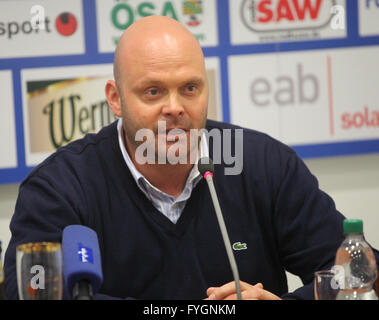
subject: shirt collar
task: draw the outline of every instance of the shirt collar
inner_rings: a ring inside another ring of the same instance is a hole
[[[152,185],[150,183],[137,169],[133,163],[125,147],[124,142],[122,130],[122,119],[120,118],[117,123],[118,137],[120,149],[124,158],[125,162],[138,186],[142,187],[139,182],[142,180],[151,187],[156,190],[161,191]],[[201,138],[200,145],[200,149],[195,164],[198,162],[199,158],[206,157],[209,157],[209,151],[206,137],[204,132]],[[194,179],[200,175],[200,173],[198,170],[197,165],[194,165],[187,179],[185,188],[194,181]],[[146,190],[142,190],[145,192],[146,194]],[[200,153],[200,157],[199,156]]]

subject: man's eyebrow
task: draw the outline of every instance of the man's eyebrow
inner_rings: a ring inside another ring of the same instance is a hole
[[[157,85],[157,86],[166,84],[162,81],[154,79],[145,79],[138,83],[137,86],[139,88],[149,86],[153,86]],[[191,83],[200,84],[204,83],[206,81],[201,77],[192,77],[182,81],[182,85]]]
[[[158,80],[151,79],[147,79],[142,81],[137,84],[138,87],[142,87],[154,85],[162,85],[163,83],[162,81]]]
[[[184,83],[195,83],[200,84],[204,82],[204,79],[201,77],[192,77],[194,78],[190,78],[183,82]]]

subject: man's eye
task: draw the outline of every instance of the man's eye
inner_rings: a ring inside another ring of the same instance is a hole
[[[186,85],[184,89],[185,93],[190,94],[194,94],[196,92],[197,88],[197,86],[195,85]]]
[[[157,95],[159,92],[160,91],[156,88],[152,88],[147,90],[147,94],[153,96]]]

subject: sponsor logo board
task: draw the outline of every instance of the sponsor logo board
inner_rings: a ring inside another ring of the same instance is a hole
[[[215,46],[218,44],[217,21],[217,9],[215,0],[197,0],[193,1],[183,0],[175,0],[169,1],[159,0],[143,1],[145,0],[125,1],[118,1],[114,0],[108,1],[96,0],[99,52],[113,52],[122,33],[127,28],[135,21],[144,17],[152,15],[158,15],[167,16],[176,19],[188,28],[194,35],[202,46]]]
[[[229,57],[231,116],[231,122],[264,132],[288,144],[294,145],[345,141],[365,139],[375,139],[379,137],[379,94],[374,85],[378,82],[379,70],[377,59],[379,48],[366,47],[343,50],[318,51],[295,53],[287,53]]]
[[[0,109],[0,147],[1,149],[0,166],[1,169],[8,168],[13,168],[17,166],[17,155],[15,125],[14,110],[13,87],[12,74],[10,70],[2,70],[0,73],[0,96],[2,101],[2,105]]]
[[[379,47],[368,47],[364,48],[355,48],[336,51],[330,57],[332,84],[333,88],[331,98],[334,105],[335,136],[344,140],[369,139],[375,139],[379,138],[379,93],[376,85],[379,81],[379,66],[378,61],[379,51]]]
[[[359,32],[361,36],[370,36],[379,35],[379,0],[362,0],[358,1],[359,5]]]
[[[345,0],[237,0],[229,0],[231,28],[231,40],[232,44],[250,44],[272,42],[283,42],[315,40],[346,37],[346,29]]]
[[[26,165],[31,166],[36,165],[58,148],[89,133],[97,132],[102,127],[112,122],[116,119],[107,104],[104,91],[106,81],[113,78],[112,64],[100,65],[73,67],[64,67],[33,69],[26,69],[21,72],[23,96],[23,107]]]
[[[205,59],[205,63],[207,71],[207,75],[209,88],[209,93],[208,114],[208,119],[222,121],[223,117],[222,108],[221,90],[219,60],[219,58],[215,57],[209,57]]]
[[[84,53],[84,41],[83,18],[81,1],[72,0],[60,1],[54,1],[40,0],[37,5],[35,1],[6,1],[0,1],[0,58],[30,57],[37,56],[46,56],[68,54],[80,54]]]

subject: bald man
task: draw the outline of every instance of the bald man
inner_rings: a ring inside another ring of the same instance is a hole
[[[96,231],[99,239],[104,280],[96,299],[236,299],[236,289],[207,185],[194,164],[200,158],[206,156],[216,159],[215,153],[223,155],[231,150],[238,151],[239,143],[243,141],[242,154],[236,154],[244,167],[239,174],[224,174],[231,163],[223,159],[215,165],[215,184],[239,271],[243,299],[278,299],[282,298],[313,299],[313,276],[315,271],[331,267],[338,247],[343,240],[342,223],[344,218],[336,209],[332,199],[319,189],[317,181],[292,149],[262,133],[220,122],[207,120],[208,86],[202,50],[193,36],[177,21],[166,17],[154,16],[138,20],[124,32],[115,51],[114,78],[106,83],[105,91],[109,106],[120,119],[95,134],[91,134],[60,149],[33,170],[21,186],[10,228],[13,234],[5,258],[5,281],[7,297],[17,299],[15,248],[20,243],[43,241],[61,241],[62,232],[66,226],[78,224],[87,226]],[[288,293],[285,269],[301,277],[305,285],[292,293]],[[219,134],[222,140],[207,140],[205,131]],[[64,298],[69,298],[69,294],[65,289]],[[231,137],[227,146],[226,137]]]
[[[153,16],[138,21],[125,31],[118,44],[115,55],[114,70],[115,81],[109,80],[106,86],[106,94],[108,103],[114,114],[122,119],[122,124],[125,146],[135,167],[153,185],[167,194],[177,197],[182,193],[189,174],[193,166],[190,162],[190,152],[197,152],[196,144],[187,143],[186,150],[187,160],[185,164],[172,165],[167,161],[166,165],[156,163],[151,165],[141,164],[135,159],[136,148],[143,142],[134,141],[137,131],[141,129],[150,129],[156,136],[155,150],[158,154],[158,121],[164,121],[166,125],[164,158],[171,145],[175,143],[175,137],[170,138],[168,133],[174,129],[181,129],[187,137],[186,141],[190,141],[190,130],[205,128],[208,100],[208,86],[203,54],[198,42],[188,30],[175,20],[160,16]]]
[[[158,121],[165,121],[167,130],[166,137],[172,128],[184,130],[187,137],[186,141],[190,141],[190,130],[204,128],[206,123],[208,100],[208,83],[203,53],[198,42],[186,28],[174,19],[160,16],[152,16],[136,22],[128,29],[124,33],[119,42],[115,53],[114,70],[115,81],[110,79],[106,86],[106,94],[109,105],[115,115],[122,119],[122,128],[125,146],[136,169],[154,186],[167,194],[177,198],[182,194],[191,170],[195,169],[193,163],[189,162],[191,152],[198,153],[197,144],[187,143],[187,160],[185,164],[172,165],[167,160],[167,164],[141,164],[135,159],[136,149],[142,142],[135,141],[135,137],[138,130],[146,128],[155,133],[155,149],[158,153]],[[245,298],[278,299],[278,297],[264,290],[261,283],[256,287],[243,282],[241,288]],[[213,299],[231,298],[235,293],[235,286],[232,282],[220,288],[209,288],[206,294]],[[167,137],[164,153],[166,157],[169,148],[177,140]]]

